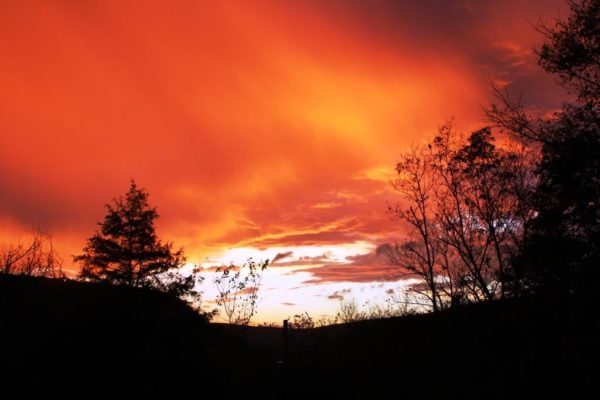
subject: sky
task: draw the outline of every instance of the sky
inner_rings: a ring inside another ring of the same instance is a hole
[[[387,207],[400,201],[389,182],[400,154],[412,145],[428,141],[442,123],[453,117],[459,130],[468,132],[486,124],[481,108],[490,102],[490,81],[522,94],[529,107],[552,109],[561,104],[553,80],[536,65],[534,49],[542,40],[532,25],[540,19],[550,22],[568,12],[563,0],[463,0],[400,2],[391,0],[285,1],[31,1],[1,0],[0,11],[0,243],[16,242],[33,223],[50,232],[70,274],[78,272],[71,256],[79,253],[106,213],[105,204],[127,191],[131,178],[150,193],[150,202],[161,216],[157,223],[159,237],[184,248],[189,263],[206,268],[205,297],[210,307],[212,266],[248,259],[276,259],[265,276],[257,321],[277,321],[305,310],[315,317],[335,313],[341,297],[374,302],[409,284],[379,254],[380,247],[402,239],[404,228],[385,213]]]

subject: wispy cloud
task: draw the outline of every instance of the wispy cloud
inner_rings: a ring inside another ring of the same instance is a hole
[[[271,265],[274,264],[279,261],[284,259],[289,258],[293,255],[293,251],[286,251],[288,252],[279,253],[278,252],[271,262]]]

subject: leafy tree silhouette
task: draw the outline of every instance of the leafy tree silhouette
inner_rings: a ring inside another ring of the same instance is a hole
[[[511,132],[524,141],[541,149],[537,172],[539,183],[533,197],[536,213],[518,267],[520,278],[528,289],[536,292],[551,291],[571,292],[591,289],[599,284],[600,245],[600,0],[584,0],[580,2],[569,1],[571,14],[567,20],[557,22],[553,28],[539,23],[538,30],[545,36],[546,42],[538,52],[538,63],[549,73],[557,74],[560,84],[577,97],[575,103],[563,105],[562,110],[549,117],[532,117],[521,102],[516,102],[505,92],[496,91],[498,102],[488,110],[488,117],[499,126]]]
[[[74,257],[74,261],[82,263],[82,268],[79,277],[84,280],[102,281],[136,287],[146,287],[156,289],[177,295],[200,295],[193,289],[199,277],[194,273],[184,277],[178,270],[185,261],[182,248],[173,252],[173,243],[163,243],[157,238],[154,223],[158,216],[156,209],[148,206],[148,192],[138,187],[132,179],[129,191],[125,195],[114,199],[112,204],[107,204],[108,212],[96,233],[87,240],[87,245],[83,250],[83,254]]]
[[[586,106],[567,106],[556,120],[548,123],[547,133],[552,136],[550,142],[543,145],[541,160],[538,167],[539,183],[534,197],[535,207],[538,213],[533,222],[527,246],[524,250],[521,263],[525,279],[541,290],[551,290],[568,291],[577,290],[598,282],[600,259],[600,115],[596,107]]]
[[[547,41],[538,52],[538,62],[548,72],[558,75],[560,84],[576,95],[581,103],[593,103],[597,105],[600,98],[600,0],[584,0],[580,2],[569,0],[571,14],[566,21],[558,21],[555,27],[550,27],[542,23],[538,24],[538,31],[544,35]]]

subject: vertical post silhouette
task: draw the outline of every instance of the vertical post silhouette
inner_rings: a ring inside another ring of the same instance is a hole
[[[289,330],[288,319],[283,320],[283,354],[282,377],[282,384],[283,388],[282,393],[282,397],[284,400],[288,398],[287,393],[287,380],[289,355],[288,352],[289,348],[288,347],[289,343],[288,338],[289,340]]]

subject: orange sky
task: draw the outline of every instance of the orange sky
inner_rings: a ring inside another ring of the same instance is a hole
[[[375,286],[396,280],[372,252],[379,245],[401,236],[401,229],[385,216],[386,205],[398,200],[388,185],[398,154],[412,143],[427,140],[442,122],[454,116],[460,130],[477,128],[483,119],[480,105],[488,102],[490,78],[524,93],[533,106],[551,109],[561,100],[549,93],[553,81],[536,67],[532,46],[541,40],[530,24],[541,17],[547,20],[566,12],[562,0],[510,1],[316,1],[296,2],[272,1],[5,1],[0,6],[0,240],[9,241],[34,222],[52,233],[69,269],[73,267],[70,256],[79,252],[105,213],[104,203],[127,190],[131,177],[148,190],[160,215],[159,236],[185,248],[189,261],[208,265],[256,256],[288,255],[279,262],[314,267],[298,274],[292,269],[271,284],[273,292],[287,275],[303,287],[320,286],[324,298],[344,288],[322,285],[350,283]]]

